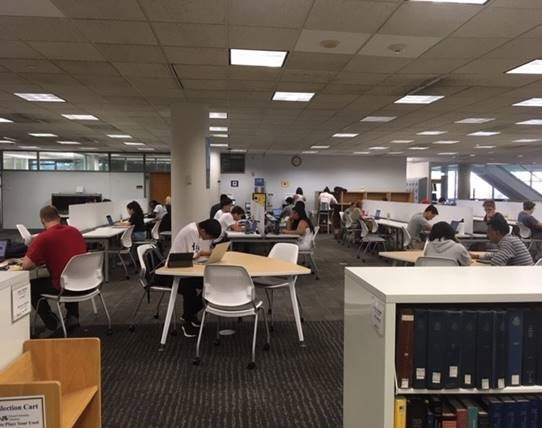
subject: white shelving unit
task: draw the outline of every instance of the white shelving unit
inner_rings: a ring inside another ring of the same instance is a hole
[[[395,389],[395,362],[396,304],[442,304],[493,303],[511,304],[521,302],[542,302],[542,269],[538,267],[495,267],[483,266],[465,268],[449,267],[353,267],[345,269],[344,379],[343,422],[345,428],[369,427],[393,428],[394,402],[395,395],[424,394],[481,394],[542,393],[542,386],[531,386],[509,387],[498,390],[457,389],[451,390]]]

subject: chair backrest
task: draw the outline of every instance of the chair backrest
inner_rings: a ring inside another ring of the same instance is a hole
[[[527,226],[520,222],[517,223],[517,224],[519,228],[520,237],[524,239],[530,238],[532,233],[531,229],[527,227]]]
[[[371,223],[371,228],[370,233],[374,233],[373,234],[377,233],[378,229],[378,224],[373,218],[369,219],[370,225]]]
[[[160,225],[162,220],[157,220],[151,231],[151,238],[158,241],[160,239],[160,235],[159,231]]]
[[[297,264],[299,251],[299,246],[295,244],[291,243],[276,243],[272,248],[268,255],[269,258],[285,261],[292,263]]]
[[[66,265],[61,275],[60,280],[61,288],[70,291],[76,291],[80,292],[94,289],[101,285],[103,281],[103,267],[104,252],[89,252],[83,254],[77,255],[71,258]]]
[[[241,306],[253,302],[255,298],[255,289],[252,280],[244,267],[240,266],[206,265],[204,272],[203,298],[209,303],[213,305],[228,307]]]
[[[540,260],[537,260],[535,264],[533,265],[538,266],[542,265],[542,258],[538,259]]]
[[[404,227],[402,228],[403,234],[403,247],[405,248],[409,247],[412,239],[411,236],[406,227]]]
[[[121,243],[124,248],[131,248],[133,244],[132,241],[132,234],[135,227],[135,225],[130,225],[132,226],[127,227],[125,231],[123,233],[121,237]]]
[[[458,266],[458,262],[452,259],[440,257],[422,256],[416,260],[415,266]]]
[[[138,259],[141,269],[139,274],[139,278],[141,285],[145,288],[148,286],[153,284],[154,271],[159,267],[164,264],[163,259],[159,253],[155,244],[144,244],[137,247],[137,253]]]
[[[22,224],[17,224],[16,226],[23,240],[24,244],[28,246],[31,242],[32,240],[32,236],[26,227]]]

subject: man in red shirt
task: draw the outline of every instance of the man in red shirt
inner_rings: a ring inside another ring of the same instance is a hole
[[[48,268],[50,278],[38,278],[31,281],[31,300],[35,309],[41,294],[58,294],[60,290],[60,277],[67,263],[74,256],[87,252],[86,244],[82,235],[76,228],[61,224],[61,220],[57,210],[54,206],[46,206],[40,210],[40,218],[45,230],[34,238],[22,262],[23,269],[29,270],[43,264]],[[56,330],[58,326],[58,318],[52,311],[47,301],[43,300],[39,305],[38,313],[49,330]],[[79,316],[78,303],[66,303],[67,315],[67,325],[77,325]]]

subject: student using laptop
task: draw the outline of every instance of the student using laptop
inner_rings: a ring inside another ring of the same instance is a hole
[[[432,227],[429,221],[431,220],[439,214],[437,209],[434,205],[429,205],[423,213],[418,213],[413,215],[408,222],[407,229],[411,237],[411,246],[415,249],[419,249],[423,248],[423,238],[422,234],[425,232],[430,232]]]
[[[424,251],[424,256],[438,257],[456,260],[460,266],[469,266],[472,262],[469,253],[465,247],[456,241],[455,236],[455,232],[451,225],[443,221],[434,224],[429,235],[427,244]]]
[[[129,215],[130,216],[128,220],[119,222],[119,225],[128,227],[134,224],[134,229],[132,235],[133,239],[137,241],[141,241],[146,239],[146,228],[144,222],[144,215],[141,206],[135,201],[131,201],[133,202],[128,203],[126,207]]]
[[[221,230],[220,223],[214,219],[209,219],[197,223],[193,222],[181,229],[173,241],[170,253],[193,253],[193,258],[208,256],[212,253],[209,251],[200,251],[200,245],[201,241],[211,241],[216,239],[220,236]],[[197,337],[199,326],[200,325],[196,314],[203,308],[203,301],[201,295],[201,291],[203,287],[203,278],[184,278],[180,280],[179,293],[183,295],[183,303],[182,328],[183,332],[186,337]]]
[[[244,230],[244,226],[242,226],[239,222],[245,214],[244,210],[239,206],[234,206],[230,212],[226,212],[222,214],[218,220],[221,226],[222,230],[222,235],[224,236],[228,230],[235,231],[240,231]]]

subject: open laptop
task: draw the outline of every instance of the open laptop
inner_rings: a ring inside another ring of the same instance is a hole
[[[452,220],[450,224],[455,234],[456,233],[457,233],[460,222],[461,221]]]
[[[219,243],[213,249],[210,256],[205,259],[199,259],[197,263],[200,264],[212,264],[221,261],[223,257],[227,251],[229,247],[231,242],[227,242]]]
[[[476,234],[487,234],[487,223],[484,221],[474,221],[473,224],[473,233]]]
[[[380,209],[377,209],[375,213],[375,214],[374,218],[376,219],[380,219],[381,211]]]

